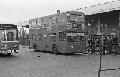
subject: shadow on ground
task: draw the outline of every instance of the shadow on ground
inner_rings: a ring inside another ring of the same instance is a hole
[[[17,56],[12,55],[8,56],[10,55],[4,54],[0,54],[0,57],[8,57],[13,58]]]
[[[37,52],[48,53],[58,55],[71,56],[82,56],[86,54],[80,53],[63,53],[57,52],[59,53],[55,53],[48,51],[42,51],[36,50],[38,51],[34,51],[32,52]]]

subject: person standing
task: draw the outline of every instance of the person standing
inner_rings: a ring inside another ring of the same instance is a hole
[[[107,50],[111,55],[112,51],[112,39],[109,37],[107,37]]]
[[[115,36],[112,38],[112,45],[114,49],[114,53],[113,51],[114,54],[118,54],[117,51],[118,39],[117,35],[113,35]]]
[[[89,37],[88,40],[88,52],[91,52],[92,49],[91,44],[91,37]]]
[[[107,50],[107,37],[105,36],[103,40],[103,53],[105,54]]]

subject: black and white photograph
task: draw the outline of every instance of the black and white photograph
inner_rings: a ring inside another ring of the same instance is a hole
[[[0,77],[120,77],[120,0],[1,0],[0,3]]]

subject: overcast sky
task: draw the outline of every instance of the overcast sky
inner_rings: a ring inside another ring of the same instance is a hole
[[[88,7],[92,5],[102,4],[106,2],[116,1],[118,0],[0,0],[0,23],[9,23],[18,24],[16,23],[20,22],[31,19],[31,18],[40,17],[48,15],[51,15],[56,13],[56,10],[61,10],[61,12],[64,12],[70,10],[74,10],[85,7]]]

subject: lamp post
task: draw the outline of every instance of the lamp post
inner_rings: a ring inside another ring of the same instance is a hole
[[[102,35],[102,49],[100,50],[99,63],[99,64],[98,77],[100,77],[101,73],[102,62],[102,58],[103,46],[103,33]],[[101,20],[101,14],[103,10],[101,8],[101,13],[99,13],[98,24],[98,32],[96,33],[101,34],[100,27],[101,22],[100,24]]]

